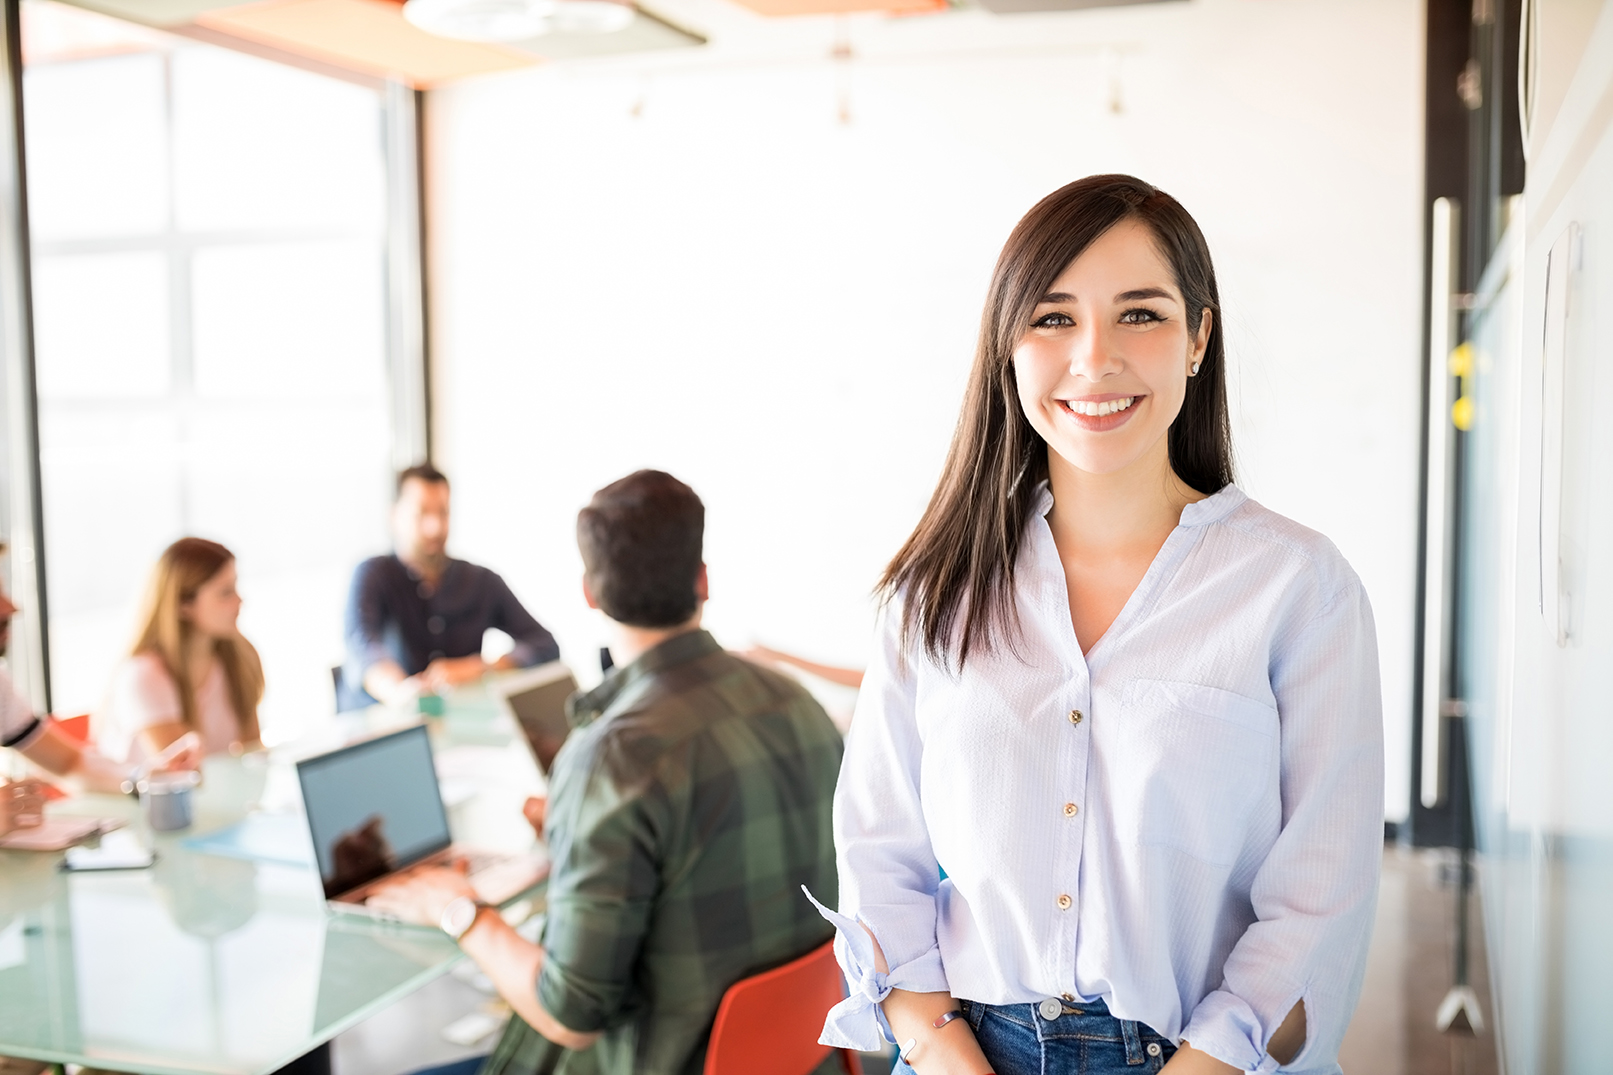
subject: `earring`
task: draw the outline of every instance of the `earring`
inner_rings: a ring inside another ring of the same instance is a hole
[[[1197,362],[1192,364],[1190,374],[1192,376],[1196,376],[1199,371],[1201,363]]]

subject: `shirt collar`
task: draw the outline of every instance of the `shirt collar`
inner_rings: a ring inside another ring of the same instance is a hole
[[[1037,484],[1035,492],[1034,515],[1043,518],[1051,511],[1054,502],[1050,487],[1050,483],[1047,479],[1043,479]]]
[[[393,552],[390,557],[397,563],[410,581],[418,583],[424,579],[422,575],[400,557],[397,553]],[[443,571],[439,579],[439,584],[454,568],[458,561],[450,557],[445,559]]]
[[[694,660],[720,650],[720,646],[708,631],[697,629],[676,635],[651,648],[628,665],[612,669],[598,686],[589,691],[576,693],[566,703],[567,714],[573,727],[585,726],[597,719],[631,686],[663,670]]]
[[[1209,525],[1221,521],[1249,499],[1247,495],[1234,485],[1228,484],[1214,494],[1204,499],[1188,505],[1184,508],[1179,524],[1184,527]]]
[[[1186,527],[1207,525],[1220,521],[1249,499],[1247,495],[1234,485],[1229,484],[1213,495],[1185,506],[1179,524]],[[1054,503],[1049,481],[1043,480],[1036,486],[1034,515],[1044,518],[1052,508]]]

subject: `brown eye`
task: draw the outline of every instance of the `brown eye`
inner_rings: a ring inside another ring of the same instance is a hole
[[[1033,322],[1032,327],[1040,328],[1051,327],[1068,327],[1074,324],[1074,320],[1065,313],[1056,312],[1044,315]]]

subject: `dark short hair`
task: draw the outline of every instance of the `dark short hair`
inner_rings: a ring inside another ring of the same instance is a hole
[[[697,609],[696,582],[701,567],[704,520],[704,504],[691,488],[664,471],[639,470],[600,489],[578,515],[577,536],[589,589],[600,608],[612,619],[626,625],[649,628],[674,626],[687,622]]]
[[[416,480],[429,484],[449,485],[449,481],[445,474],[428,462],[423,462],[404,469],[397,473],[394,500],[400,499],[406,483],[411,480]]]

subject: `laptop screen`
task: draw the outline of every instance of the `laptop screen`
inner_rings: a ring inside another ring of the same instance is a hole
[[[298,773],[313,844],[327,899],[336,896],[450,846],[451,839],[425,726],[419,725],[297,763]]]
[[[546,777],[551,771],[553,762],[571,729],[566,714],[566,701],[577,689],[577,683],[568,670],[561,668],[555,678],[506,693],[506,701],[519,724],[538,764]]]

